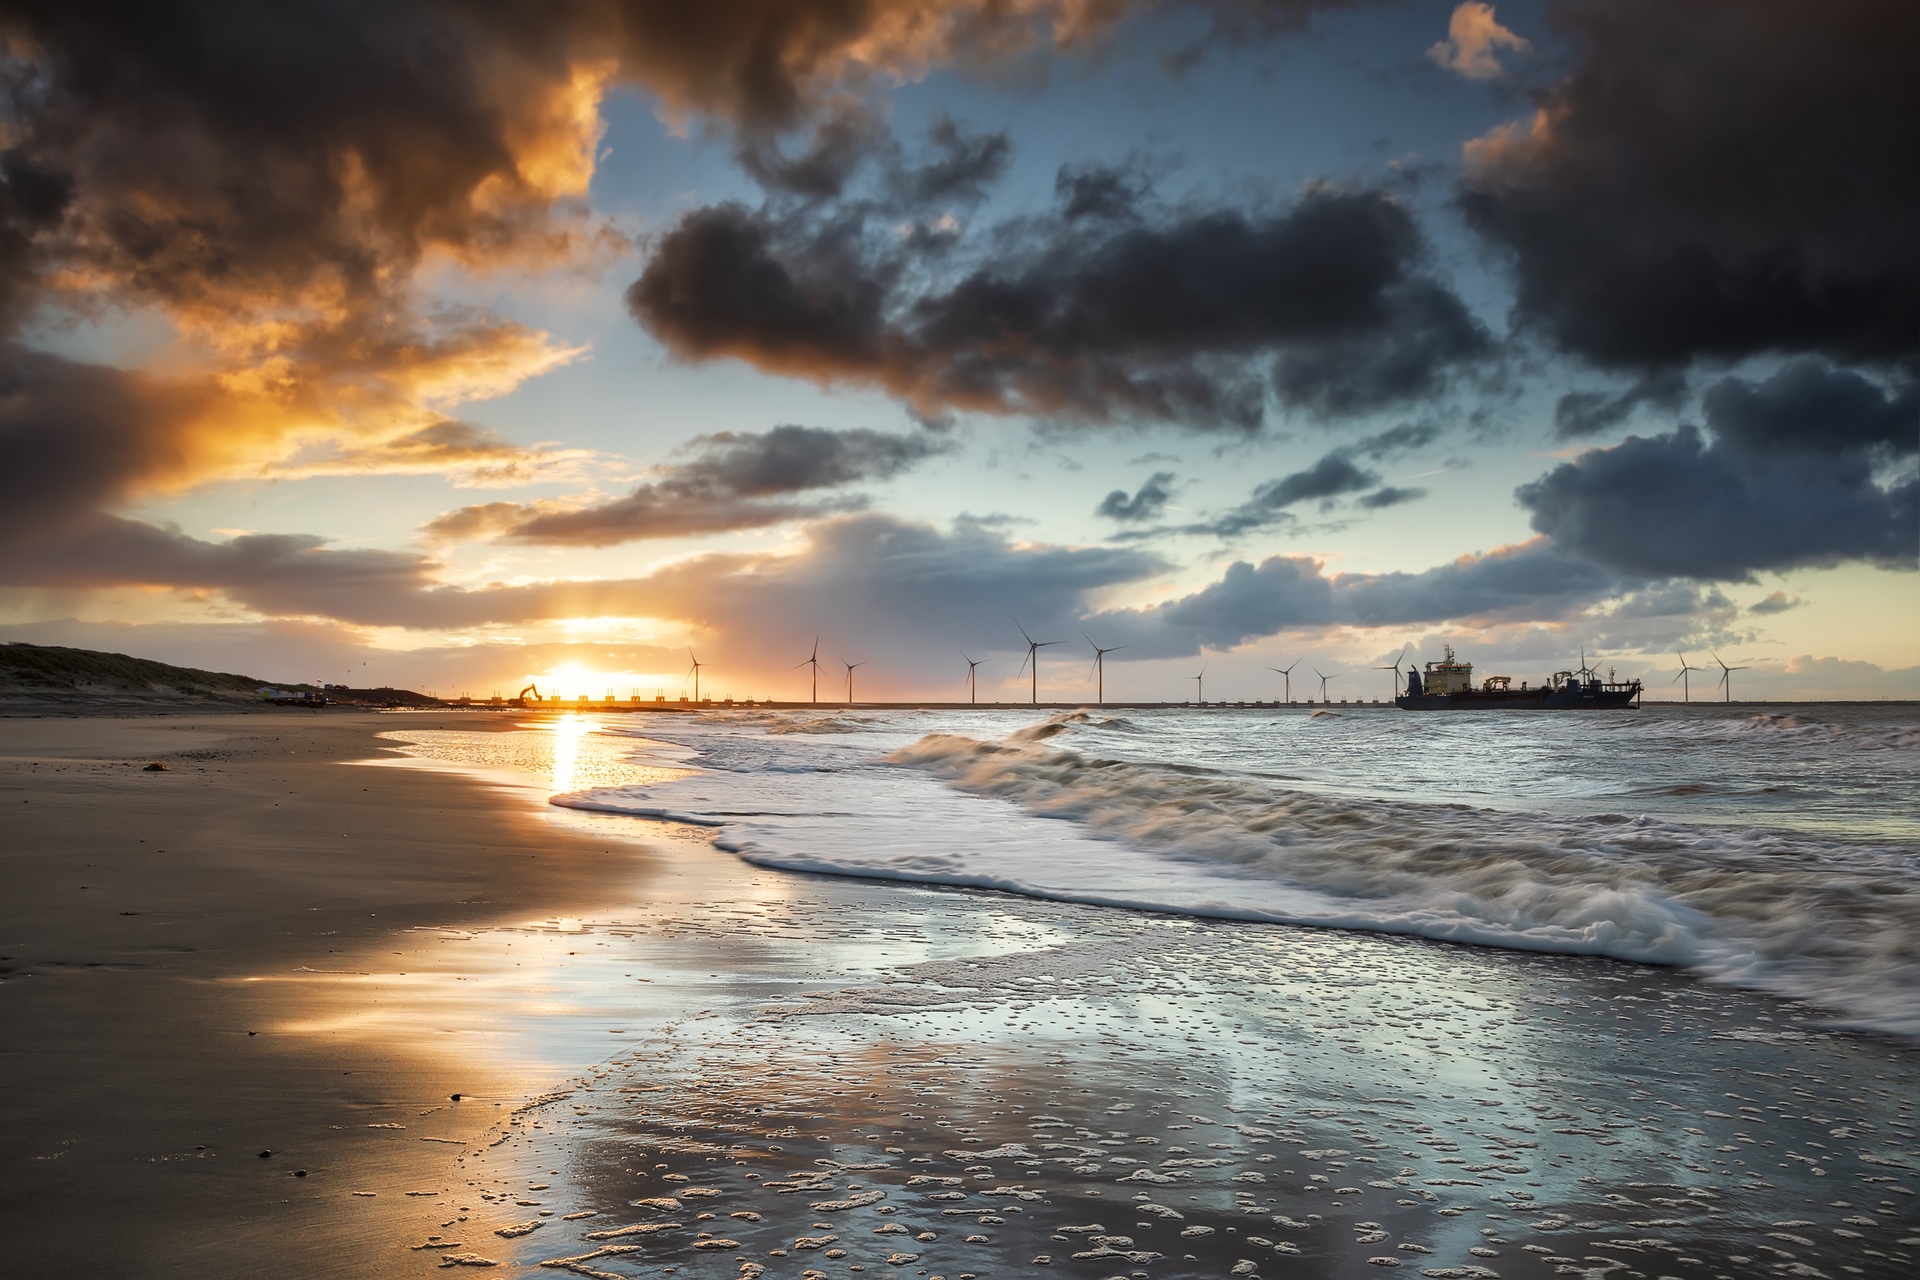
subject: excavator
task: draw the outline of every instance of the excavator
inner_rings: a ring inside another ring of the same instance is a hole
[[[531,683],[519,692],[512,701],[513,705],[524,707],[530,705],[537,705],[540,701],[540,695],[536,685]],[[531,694],[531,704],[528,700]]]

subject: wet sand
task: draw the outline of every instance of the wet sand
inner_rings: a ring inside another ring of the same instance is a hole
[[[4,722],[4,805],[37,812],[7,845],[6,967],[5,1207],[12,1263],[67,1275],[89,1271],[102,1224],[113,1224],[113,1268],[126,1275],[417,1275],[461,1267],[530,1274],[744,1276],[1362,1276],[1397,1267],[1437,1280],[1539,1276],[1911,1275],[1915,1253],[1916,1053],[1828,1027],[1814,1010],[1634,966],[1354,934],[1187,920],[965,891],[787,874],[750,867],[705,845],[706,832],[544,806],[560,757],[550,734],[500,734],[490,777],[327,763],[373,752],[372,732],[510,729],[472,716],[134,726]],[[565,769],[608,769],[624,745],[585,741]],[[171,745],[172,774],[133,769]],[[81,763],[109,743],[124,761]]]
[[[546,1083],[523,1062],[420,1048],[431,1031],[472,1021],[463,1002],[440,1000],[432,1022],[380,1037],[347,1033],[371,1001],[406,1003],[405,992],[347,993],[312,986],[332,971],[364,970],[376,953],[397,972],[432,945],[416,931],[579,909],[646,877],[646,853],[555,826],[529,800],[457,775],[338,764],[385,753],[373,735],[395,718],[334,712],[129,718],[0,718],[0,1115],[0,1210],[7,1274],[83,1275],[104,1264],[123,1275],[414,1274],[416,1267],[390,1259],[402,1191],[442,1187],[455,1145],[485,1131],[501,1112]]]

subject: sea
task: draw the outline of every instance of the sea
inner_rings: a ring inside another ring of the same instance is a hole
[[[1115,711],[836,709],[571,718],[560,730],[626,769],[561,771],[551,802],[562,807],[707,828],[716,851],[781,871],[968,887],[1127,911],[1414,936],[1455,943],[1673,967],[1709,981],[1804,1000],[1840,1024],[1907,1039],[1920,1033],[1920,708],[1910,704],[1653,706],[1613,713],[1406,712],[1341,704],[1321,707],[1200,707]]]

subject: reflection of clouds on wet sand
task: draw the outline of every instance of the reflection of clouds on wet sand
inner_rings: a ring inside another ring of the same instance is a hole
[[[1772,1273],[1907,1274],[1914,1074],[1907,1051],[1824,1031],[1792,1007],[1600,961],[1526,956],[1259,926],[1114,917],[1113,912],[919,890],[837,884],[831,890],[875,889],[859,915],[834,894],[737,915],[699,907],[588,927],[604,941],[765,944],[769,932],[801,954],[835,954],[853,983],[787,983],[781,996],[729,997],[632,1029],[638,1044],[521,1112],[465,1160],[474,1187],[497,1197],[474,1217],[534,1198],[545,1214],[524,1238],[489,1235],[487,1257],[596,1275],[658,1274],[724,1252],[744,1275],[906,1269],[949,1277],[1003,1275],[1043,1257],[1076,1275],[1343,1274],[1368,1265],[1414,1267],[1430,1277],[1553,1275],[1559,1267],[1702,1278],[1753,1265]],[[950,953],[912,960],[894,939],[943,937]]]

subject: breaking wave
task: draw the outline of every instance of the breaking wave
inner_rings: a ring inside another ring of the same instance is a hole
[[[1213,917],[1385,932],[1529,951],[1603,956],[1688,969],[1710,980],[1797,997],[1881,1031],[1920,1036],[1920,851],[1906,844],[1842,839],[1758,826],[1693,823],[1640,814],[1516,811],[1305,790],[1270,772],[1208,769],[1189,762],[1121,757],[1110,731],[1137,733],[1139,727],[1080,711],[1017,729],[991,741],[948,731],[905,742],[901,723],[794,758],[763,737],[708,741],[693,764],[708,771],[660,786],[613,788],[554,798],[557,804],[717,826],[716,844],[752,862],[789,870],[991,888],[1057,900]],[[1777,724],[1735,732],[1781,733]]]

